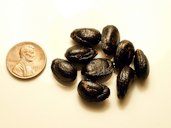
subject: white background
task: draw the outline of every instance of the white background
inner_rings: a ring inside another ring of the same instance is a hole
[[[171,63],[171,0],[166,0],[100,0],[42,0],[0,0],[0,128],[93,128],[126,128],[171,128],[171,71],[170,67]],[[90,27],[95,28],[101,31],[105,25],[112,24],[119,28],[121,39],[128,39],[134,44],[135,48],[141,48],[148,57],[150,64],[150,75],[143,85],[135,82],[130,90],[123,103],[118,102],[116,94],[116,73],[105,83],[111,90],[111,95],[105,102],[100,104],[86,103],[79,98],[77,91],[77,86],[80,80],[80,72],[78,72],[78,76],[75,84],[68,87],[62,85],[54,79],[50,67],[52,60],[56,58],[65,58],[64,55],[66,49],[73,45],[71,42],[70,34],[73,29],[81,27]],[[26,81],[18,80],[10,75],[6,68],[6,56],[10,48],[14,45],[23,41],[32,41],[40,45],[46,53],[47,57],[47,65],[42,74],[34,79]]]

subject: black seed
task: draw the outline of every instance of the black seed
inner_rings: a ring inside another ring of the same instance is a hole
[[[120,35],[118,30],[115,26],[111,25],[107,25],[107,26],[103,28],[102,32],[101,43],[102,50],[103,50],[105,54],[109,55],[113,55],[115,54],[117,45],[120,41]]]
[[[71,33],[70,37],[76,42],[82,45],[87,46],[92,46],[96,45],[100,42],[101,38],[101,35],[99,31],[95,29],[91,28],[78,28],[80,29],[76,29]]]
[[[145,54],[144,54],[142,50],[138,49],[135,51],[134,65],[136,74],[136,76],[141,79],[146,79],[148,77],[150,69],[149,67],[149,63],[147,58]]]
[[[59,80],[67,82],[71,82],[75,80],[77,75],[77,69],[69,62],[65,60],[61,59],[57,59],[53,60],[51,65],[51,69],[53,73]]]
[[[125,96],[129,87],[130,82],[134,79],[134,70],[128,66],[125,66],[120,72],[117,77],[117,95],[119,99],[123,99]]]
[[[97,51],[92,48],[88,47],[80,46],[81,45],[77,45],[73,46],[68,49],[67,50],[65,54],[65,56],[70,62],[77,63],[87,63],[91,60],[97,55]]]
[[[134,54],[134,48],[133,44],[129,41],[128,40],[124,40],[120,42],[117,47],[116,52],[114,59],[115,59],[115,64],[116,68],[121,69],[126,65],[129,65],[132,61]]]
[[[89,80],[82,80],[79,84],[77,90],[81,98],[90,102],[99,102],[103,101],[107,98],[109,97],[110,93],[110,91],[108,87],[103,84],[93,82]]]
[[[108,59],[100,58],[95,59],[91,60],[85,67],[84,66],[81,72],[83,76],[84,75],[87,78],[93,80],[98,80],[106,77],[112,74],[113,70],[113,66],[112,62]]]

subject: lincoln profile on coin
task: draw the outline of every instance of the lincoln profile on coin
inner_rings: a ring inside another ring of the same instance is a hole
[[[12,71],[17,75],[23,77],[27,77],[31,76],[36,72],[33,69],[32,65],[31,65],[35,58],[35,49],[33,45],[27,44],[28,45],[24,45],[21,47],[19,52],[20,60],[14,67]]]

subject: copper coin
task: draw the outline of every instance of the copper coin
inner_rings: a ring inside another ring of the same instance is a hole
[[[46,56],[42,48],[36,44],[32,42],[22,42],[15,45],[15,46],[10,49],[6,58],[6,62],[7,68],[11,74],[18,78],[23,79],[27,79],[32,78],[36,76],[42,72],[46,65]]]

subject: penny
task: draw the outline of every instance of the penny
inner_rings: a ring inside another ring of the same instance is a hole
[[[32,42],[21,42],[12,47],[8,53],[6,59],[6,64],[7,68],[11,74],[18,78],[23,79],[27,79],[32,78],[38,75],[42,72],[46,65],[46,56],[42,48],[36,44]]]

